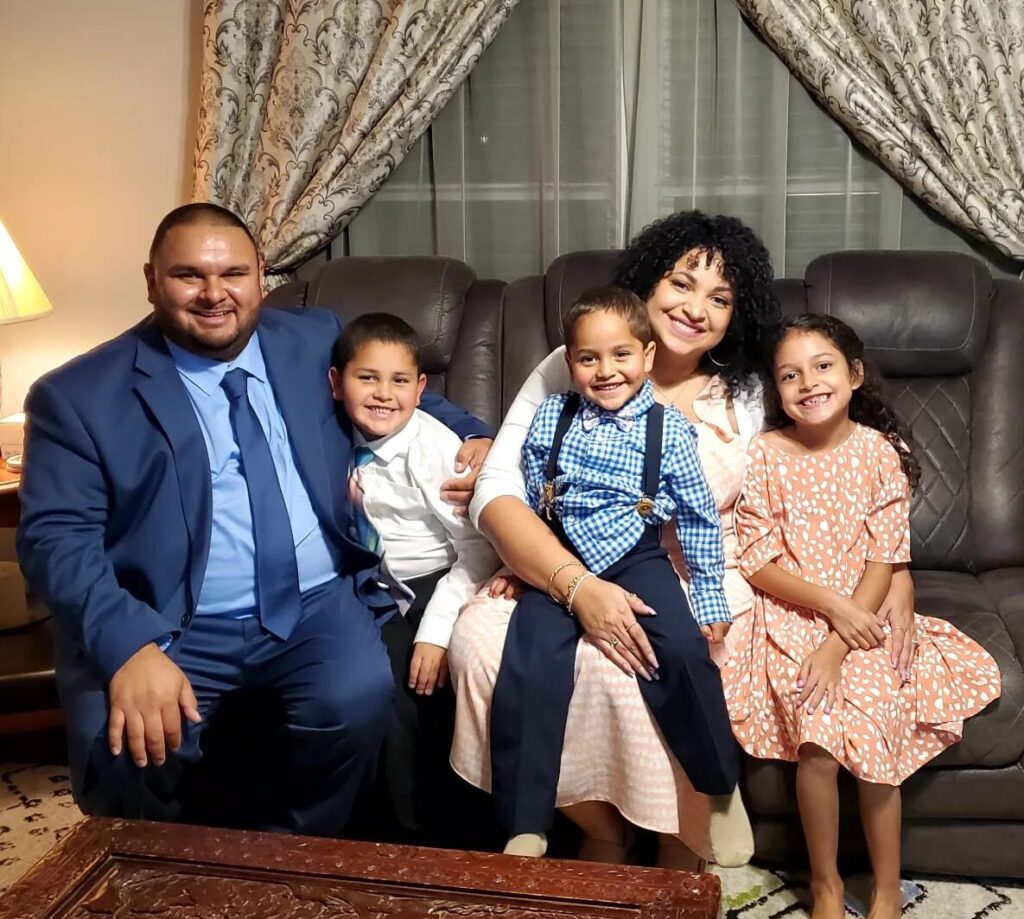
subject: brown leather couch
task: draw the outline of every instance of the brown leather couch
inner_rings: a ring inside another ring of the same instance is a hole
[[[810,265],[803,279],[780,279],[775,286],[786,313],[809,311],[835,314],[857,328],[886,379],[895,404],[913,430],[924,472],[912,509],[914,575],[919,612],[946,618],[983,644],[997,660],[1003,676],[1003,698],[967,724],[963,741],[905,783],[905,863],[907,870],[1024,878],[1024,507],[1024,428],[1018,400],[1024,398],[1024,364],[1017,353],[1024,338],[1024,283],[994,279],[980,261],[957,253],[849,252],[823,256]],[[268,298],[269,305],[319,305],[349,317],[371,310],[393,311],[407,318],[423,338],[430,385],[491,423],[497,422],[533,366],[559,343],[560,314],[584,288],[609,281],[617,252],[580,252],[558,258],[545,275],[505,282],[477,279],[465,264],[445,258],[349,258],[328,263],[308,282],[279,287]],[[750,759],[746,767],[745,794],[755,825],[758,856],[769,860],[798,862],[804,858],[790,766]],[[856,848],[860,838],[852,788],[844,787],[844,849]]]

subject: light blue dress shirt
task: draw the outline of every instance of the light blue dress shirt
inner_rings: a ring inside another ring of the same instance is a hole
[[[197,614],[230,614],[239,617],[256,613],[256,574],[255,547],[247,483],[240,469],[240,455],[229,417],[229,401],[220,383],[228,372],[238,367],[249,372],[248,397],[268,441],[290,521],[295,548],[300,588],[304,592],[337,576],[339,557],[323,532],[295,463],[287,430],[268,377],[257,333],[237,358],[229,362],[216,361],[194,354],[166,341],[195,412],[209,455],[212,491],[212,525],[208,560],[196,610]]]

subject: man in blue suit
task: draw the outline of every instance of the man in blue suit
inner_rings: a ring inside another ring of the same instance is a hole
[[[87,814],[173,820],[181,816],[181,767],[198,761],[201,731],[225,694],[244,688],[272,692],[284,716],[272,755],[286,771],[254,822],[266,828],[325,835],[340,833],[375,760],[390,717],[393,678],[375,619],[392,612],[391,598],[377,583],[377,559],[349,538],[348,474],[351,442],[326,385],[331,346],[342,325],[332,312],[317,310],[261,310],[263,267],[250,231],[235,215],[214,205],[194,204],[173,210],[157,228],[145,273],[153,314],[139,325],[38,380],[26,400],[28,421],[17,550],[27,578],[53,612],[58,686],[67,721],[75,798]],[[424,398],[422,406],[468,440],[459,458],[478,470],[490,442],[486,426],[437,397]],[[255,764],[237,763],[240,783]]]

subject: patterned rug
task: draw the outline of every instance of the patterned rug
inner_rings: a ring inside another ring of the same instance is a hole
[[[63,767],[0,764],[0,892],[22,875],[82,818],[72,800],[67,773]],[[904,916],[920,919],[1016,919],[1024,916],[1024,885],[1014,882],[942,877],[913,878],[915,900],[904,909]],[[795,919],[806,916],[807,889],[804,880],[797,876],[753,866],[718,870],[723,886],[722,919]],[[857,889],[856,879],[850,886],[855,894]],[[858,914],[848,910],[849,917]]]

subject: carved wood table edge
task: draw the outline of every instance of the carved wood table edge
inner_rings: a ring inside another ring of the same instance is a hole
[[[300,897],[285,905],[278,896],[271,909],[268,895],[253,898],[249,889],[246,910],[215,915],[330,917],[492,917],[637,917],[641,919],[714,919],[718,914],[720,883],[715,875],[549,859],[527,859],[498,854],[426,848],[88,817],[0,897],[0,919],[44,919],[54,917],[149,915],[147,882],[175,877],[179,893],[190,878],[225,888],[232,883],[254,887],[316,888],[315,903],[336,904],[325,912],[309,910],[310,897]],[[180,909],[162,892],[169,917],[203,916],[207,913]],[[360,908],[351,904],[371,896],[400,906]]]

